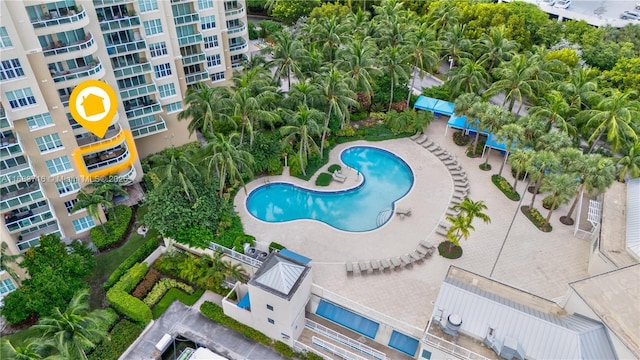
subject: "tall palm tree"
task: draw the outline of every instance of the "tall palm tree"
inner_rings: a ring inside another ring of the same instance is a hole
[[[110,181],[96,181],[86,186],[93,189],[93,193],[103,196],[106,201],[110,204],[109,208],[109,214],[113,214],[115,220],[117,221],[117,215],[115,211],[111,211],[116,206],[113,200],[116,195],[128,196],[127,190],[126,192],[119,183]]]
[[[370,100],[373,92],[371,85],[373,81],[372,76],[378,75],[382,72],[378,68],[377,53],[378,51],[374,41],[371,38],[367,37],[362,39],[355,39],[349,43],[345,47],[338,50],[338,68],[346,72],[346,76],[352,80],[354,86],[353,90],[357,92],[363,92],[367,99]]]
[[[321,44],[329,62],[333,62],[335,53],[343,42],[346,35],[349,30],[347,23],[342,21],[342,19],[338,17],[323,17],[314,22],[311,28],[310,34],[313,39]]]
[[[487,119],[490,107],[492,105],[485,101],[481,101],[473,104],[468,110],[467,121],[470,127],[473,126],[476,130],[475,138],[471,146],[475,149],[479,140],[480,133],[485,130],[486,123],[491,120]]]
[[[529,63],[524,55],[518,54],[509,61],[503,63],[498,67],[493,70],[493,73],[499,80],[493,83],[487,91],[483,95],[487,98],[491,97],[501,92],[505,92],[505,99],[502,105],[509,104],[509,110],[512,111],[516,100],[522,105],[525,97],[533,97],[535,94],[535,89],[541,82],[534,77],[536,68]]]
[[[489,81],[489,75],[482,64],[482,60],[475,61],[462,58],[460,61],[461,66],[450,70],[448,82],[451,86],[453,96],[463,93],[472,93],[478,95],[485,89],[487,88]]]
[[[437,33],[438,37],[453,26],[460,22],[461,15],[459,10],[456,6],[455,1],[451,0],[452,1],[443,1],[438,3],[438,6],[433,9],[427,16],[427,23],[431,24],[431,25]]]
[[[274,77],[279,80],[286,76],[288,85],[287,89],[291,89],[291,77],[292,73],[300,78],[301,74],[299,64],[307,54],[301,41],[297,39],[288,31],[283,31],[273,35],[274,43],[272,59],[267,65],[269,67],[275,67]]]
[[[483,211],[487,209],[487,205],[482,200],[474,201],[470,198],[466,197],[461,203],[454,206],[454,210],[459,211],[470,223],[477,218],[488,224],[492,221],[489,216]]]
[[[232,110],[233,118],[240,123],[241,131],[239,136],[240,144],[244,143],[245,131],[248,135],[249,141],[249,146],[252,147],[254,138],[254,130],[258,122],[273,123],[277,118],[277,113],[266,109],[266,104],[272,102],[275,98],[275,93],[267,89],[255,96],[252,94],[253,90],[247,86],[243,88],[235,88],[231,97],[233,103]]]
[[[192,152],[179,149],[171,149],[166,155],[158,159],[157,165],[152,168],[152,173],[156,174],[160,181],[174,182],[180,186],[190,202],[194,202],[198,195],[198,192],[191,180],[192,175],[200,173],[196,166],[192,161],[195,154]]]
[[[454,246],[460,246],[458,242],[462,239],[468,239],[471,230],[476,230],[472,224],[475,218],[479,218],[486,223],[490,223],[491,221],[490,217],[483,211],[487,209],[486,204],[482,201],[473,201],[467,197],[453,208],[460,212],[455,216],[447,216],[447,219],[451,224],[446,236],[449,242],[450,252]]]
[[[618,160],[617,164],[619,168],[618,173],[618,180],[623,181],[627,175],[631,178],[635,178],[640,177],[640,142],[636,141],[628,146],[623,152],[623,156]]]
[[[81,209],[86,209],[89,215],[93,217],[93,218],[97,218],[104,232],[106,233],[106,229],[100,217],[100,210],[101,206],[109,207],[110,203],[101,195],[93,193],[88,193],[84,190],[82,190],[78,193],[77,201],[73,206],[71,210],[71,214]]]
[[[253,157],[248,151],[244,150],[234,142],[240,137],[237,133],[233,133],[227,138],[221,134],[216,134],[214,139],[202,149],[204,155],[202,162],[207,170],[207,173],[215,173],[219,179],[220,183],[219,194],[221,198],[227,181],[232,187],[239,183],[244,187],[245,185],[243,178],[245,176],[252,176],[252,169],[255,163]]]
[[[15,271],[9,264],[13,263],[17,263],[18,260],[22,258],[21,254],[8,255],[8,243],[2,241],[0,245],[0,271],[4,270],[8,273],[11,278],[19,285],[21,283],[20,279],[18,275]]]
[[[460,58],[472,58],[472,55],[470,51],[472,43],[464,34],[465,25],[455,24],[443,34],[441,41],[440,39],[441,48],[450,58],[450,66],[454,67]]]
[[[284,101],[289,109],[296,109],[298,106],[317,107],[321,105],[323,98],[322,93],[318,85],[308,80],[302,80],[292,85],[287,94],[287,97]]]
[[[201,83],[188,89],[185,99],[186,108],[178,114],[178,120],[190,120],[188,128],[191,135],[196,131],[200,131],[207,136],[214,133],[215,125],[218,121],[228,124],[234,123],[225,111],[229,104],[227,87],[208,87],[205,83]]]
[[[616,152],[627,142],[636,142],[638,138],[633,122],[640,118],[640,102],[636,100],[632,100],[637,93],[634,91],[628,91],[624,93],[613,89],[605,91],[605,97],[599,101],[594,110],[587,110],[583,112],[585,118],[587,119],[583,129],[590,134],[588,142],[592,144],[589,152],[593,153],[602,136],[606,133],[606,138],[613,151]]]
[[[578,134],[573,119],[577,112],[576,108],[570,106],[566,101],[563,95],[558,91],[552,90],[540,99],[542,105],[533,106],[528,109],[528,113],[532,115],[547,119],[548,123],[548,131],[553,126],[569,135],[574,136]]]
[[[565,203],[569,201],[573,193],[576,186],[576,181],[574,177],[569,174],[561,173],[551,173],[545,177],[541,187],[541,191],[546,192],[551,192],[552,199],[552,203],[544,223],[542,226],[545,227],[549,224],[550,219],[555,207]]]
[[[483,33],[480,37],[477,47],[481,55],[480,59],[484,61],[488,66],[486,71],[492,71],[494,67],[505,61],[510,60],[515,54],[519,44],[516,41],[508,39],[505,35],[506,29],[503,25],[498,27],[491,27],[488,33]]]
[[[326,73],[321,79],[320,86],[325,99],[326,109],[325,117],[320,147],[320,155],[323,156],[324,144],[329,126],[329,122],[332,115],[335,116],[342,122],[346,121],[349,107],[357,105],[355,92],[350,89],[343,73],[338,70],[334,67],[327,69]]]
[[[439,45],[436,39],[435,33],[428,23],[424,22],[419,25],[411,27],[407,37],[407,47],[412,50],[411,57],[413,60],[413,65],[411,69],[412,77],[411,85],[407,100],[407,104],[409,103],[417,75],[419,74],[421,78],[424,76],[424,71],[433,69],[438,66],[439,50]]]
[[[506,152],[505,153],[505,157],[501,164],[501,166],[498,175],[502,177],[502,172],[505,164],[511,152],[513,147],[521,146],[524,136],[524,129],[520,125],[513,123],[502,126],[496,135],[499,142],[505,145]]]
[[[557,88],[563,95],[569,105],[579,110],[583,109],[595,99],[599,96],[596,92],[597,88],[596,72],[588,68],[580,68],[574,70],[567,81],[559,82]]]
[[[514,191],[517,187],[517,184],[519,180],[520,174],[525,171],[529,168],[529,164],[532,158],[532,151],[530,150],[517,149],[508,157],[508,161],[511,166],[516,172],[515,179],[513,185]]]
[[[547,172],[551,172],[558,167],[559,161],[555,153],[547,150],[542,150],[533,152],[531,161],[529,163],[529,167],[528,171],[530,175],[529,179],[534,182],[532,198],[528,209],[533,209],[535,199],[542,183]]]
[[[489,108],[486,114],[487,116],[483,120],[483,129],[487,129],[491,134],[498,133],[501,128],[506,125],[514,122],[514,118],[512,113],[501,107],[494,105],[489,105]],[[484,163],[484,167],[486,167],[488,163],[492,149],[491,145],[489,146],[486,154],[486,158]],[[498,136],[508,137],[508,135],[504,132],[497,135]]]
[[[355,38],[360,39],[368,37],[371,37],[372,33],[376,32],[375,28],[375,24],[371,21],[371,17],[369,12],[359,9],[357,12],[348,14],[347,15],[345,20],[347,25],[351,30],[355,32]]]
[[[389,76],[390,80],[390,96],[388,108],[389,112],[393,103],[394,93],[394,88],[401,80],[408,79],[410,70],[408,63],[409,57],[403,48],[398,47],[388,47],[382,51],[381,62],[384,69]]]
[[[87,300],[89,293],[89,289],[84,289],[75,294],[64,312],[61,312],[59,308],[55,308],[52,317],[42,318],[34,328],[41,330],[44,337],[51,337],[53,345],[63,354],[69,355],[69,358],[83,359],[87,359],[84,349],[92,347],[99,341],[107,338],[108,335],[106,331],[102,329],[101,323],[107,319],[105,310],[97,310],[90,312]]]
[[[457,97],[454,103],[454,113],[461,116],[465,116],[465,122],[463,132],[466,131],[468,125],[470,121],[473,111],[471,111],[472,107],[476,104],[482,102],[482,98],[472,93],[466,93]]]
[[[280,130],[283,135],[283,142],[288,143],[297,143],[299,146],[299,159],[302,172],[306,177],[306,164],[308,157],[311,152],[319,152],[319,148],[314,140],[313,136],[319,136],[321,132],[321,128],[319,124],[323,119],[323,114],[318,110],[300,106],[290,119],[289,125],[283,126]]]

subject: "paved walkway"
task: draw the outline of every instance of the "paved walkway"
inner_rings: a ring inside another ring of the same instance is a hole
[[[484,172],[477,167],[485,159],[471,159],[465,156],[465,147],[456,146],[451,139],[451,131],[444,137],[446,118],[435,119],[427,130],[427,135],[456,156],[469,178],[471,199],[485,201],[492,221],[489,225],[478,221],[474,222],[476,230],[462,245],[465,254],[458,260],[445,259],[435,254],[432,258],[410,268],[373,275],[346,275],[345,261],[366,260],[401,255],[415,248],[419,241],[433,237],[436,226],[443,217],[453,190],[453,182],[444,165],[429,151],[407,138],[368,144],[387,149],[402,157],[414,171],[415,183],[408,195],[398,201],[398,207],[412,208],[412,216],[402,219],[397,216],[379,229],[364,233],[351,233],[337,230],[324,224],[309,220],[275,224],[257,220],[247,212],[245,205],[245,192],[240,192],[234,200],[246,231],[266,243],[276,241],[295,251],[312,258],[314,282],[328,290],[418,328],[424,328],[433,309],[431,303],[436,297],[449,265],[455,265],[488,277],[495,263],[494,278],[548,299],[561,298],[566,292],[568,282],[587,277],[589,241],[573,238],[573,228],[560,224],[558,217],[567,212],[568,205],[561,206],[552,218],[553,232],[547,233],[539,232],[519,210],[519,203],[508,200],[492,183],[490,177],[497,172],[503,157],[493,150],[490,161],[495,170]],[[314,188],[314,181],[305,182],[287,175],[257,179],[247,185],[248,192],[266,182],[284,181]],[[330,190],[358,184],[357,174],[351,170],[345,170],[349,178],[345,184],[332,183]],[[329,164],[339,162],[339,151],[362,142],[340,144],[331,152]],[[538,195],[535,206],[547,215],[541,205],[544,195]],[[508,164],[504,169],[505,178],[512,181]],[[527,205],[531,198],[527,192],[522,203]],[[517,189],[522,195],[525,186],[522,182]],[[505,243],[499,260],[498,254]]]

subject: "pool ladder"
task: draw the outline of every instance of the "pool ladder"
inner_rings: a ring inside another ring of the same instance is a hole
[[[377,221],[376,222],[378,227],[382,225],[388,221],[392,215],[392,208],[388,208],[379,212],[379,213],[377,217]]]

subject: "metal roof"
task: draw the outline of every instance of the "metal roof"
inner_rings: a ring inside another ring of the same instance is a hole
[[[288,297],[305,273],[308,267],[293,261],[276,253],[272,253],[255,275],[251,280],[250,283],[258,284],[265,288],[269,289]]]
[[[638,178],[627,181],[627,216],[626,243],[627,247],[636,257],[640,258],[640,221],[637,220],[640,219],[640,178]]]
[[[526,358],[542,359],[614,359],[616,356],[603,325],[599,322],[577,315],[559,317],[540,311],[451,278],[447,278],[443,283],[434,306],[434,313],[439,316],[439,309],[444,310],[442,315],[445,319],[449,314],[456,314],[462,317],[461,333],[480,339],[484,339],[490,327],[494,329],[495,339],[515,338],[524,350]]]

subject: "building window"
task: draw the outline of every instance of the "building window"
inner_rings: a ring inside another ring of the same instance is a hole
[[[154,67],[156,78],[160,78],[164,77],[169,76],[172,74],[170,63],[166,63],[166,64],[155,65]]]
[[[0,62],[0,80],[4,80],[11,79],[24,76],[24,72],[19,61],[19,59],[15,58],[16,59],[4,60]]]
[[[273,319],[269,318],[268,317],[268,322],[271,324],[275,324],[275,321]]]
[[[0,26],[0,48],[6,48],[11,47],[13,46],[9,36],[6,30],[6,27],[2,26],[1,28]]]
[[[72,169],[72,167],[69,159],[66,155],[61,157],[49,160],[46,161],[46,165],[49,171],[50,175],[54,175],[58,173],[65,172]]]
[[[54,124],[54,123],[49,113],[42,113],[44,114],[39,114],[34,116],[28,117],[26,119],[27,124],[31,130],[33,130],[39,128],[46,127]]]
[[[213,0],[198,0],[198,7],[200,10],[205,9],[213,8]]]
[[[204,43],[205,49],[216,48],[219,46],[218,39],[217,35],[211,35],[213,36],[208,36],[204,37]]]
[[[68,214],[72,214],[72,209],[76,202],[77,204],[78,200],[79,199],[75,199],[68,201],[64,202],[65,207],[68,213]]]
[[[274,309],[273,306],[272,306],[268,304],[267,303],[266,308],[271,311],[275,310]]]
[[[166,55],[168,54],[167,49],[166,42],[157,42],[159,43],[155,43],[149,44],[149,48],[150,54],[152,58]]]
[[[17,289],[16,288],[16,287],[12,280],[12,279],[9,278],[4,280],[0,281],[0,295],[5,295]]]
[[[68,179],[64,179],[63,181],[55,183],[57,189],[60,195],[64,195],[70,193],[78,191],[80,187],[76,178],[70,178]]]
[[[171,83],[167,84],[158,86],[158,89],[160,94],[160,98],[165,98],[176,95],[176,92],[174,83]]]
[[[140,12],[142,13],[151,11],[159,9],[158,8],[157,1],[155,0],[138,0],[138,3],[140,8]]]
[[[212,29],[216,27],[215,18],[215,16],[207,16],[201,18],[201,29],[204,30]]]
[[[92,216],[86,216],[72,221],[73,226],[76,233],[82,232],[87,230],[95,226],[94,220],[93,220]]]
[[[62,147],[62,142],[57,133],[45,135],[44,136],[35,138],[36,145],[37,145],[41,153],[53,150]]]
[[[159,19],[155,19],[153,20],[145,21],[143,22],[146,35],[149,36],[162,33],[163,32],[162,27],[161,20]]]
[[[211,81],[215,82],[224,80],[225,78],[224,72],[217,72],[219,73],[215,73],[210,76],[211,77]]]
[[[211,55],[207,56],[207,61],[208,67],[214,67],[220,65],[221,65],[221,59],[220,54],[213,54],[215,55]]]
[[[36,104],[36,101],[30,88],[24,88],[20,89],[6,92],[6,95],[9,101],[11,108],[14,109]]]
[[[170,113],[177,112],[182,110],[182,103],[180,102],[175,102],[173,103],[167,104],[165,108],[166,113]]]

